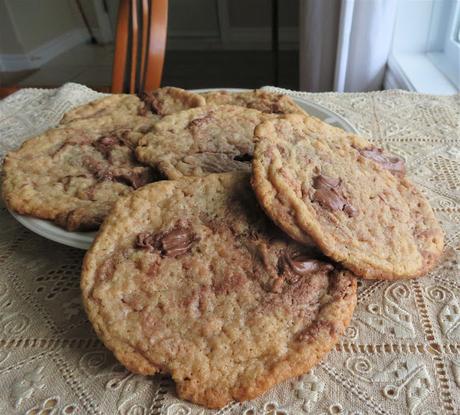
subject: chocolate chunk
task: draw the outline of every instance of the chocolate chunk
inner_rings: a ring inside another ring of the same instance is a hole
[[[122,183],[127,184],[127,185],[137,189],[152,181],[152,176],[150,173],[150,169],[146,168],[141,171],[133,171],[116,175],[113,175],[113,180]]]
[[[314,185],[313,183],[314,188],[318,189],[322,187],[326,187],[335,188],[339,186],[341,182],[339,178],[333,178],[322,175],[319,175],[314,178]]]
[[[329,272],[333,270],[335,266],[307,256],[303,254],[285,252],[279,257],[278,264],[278,273],[286,279],[290,283],[294,283],[298,282],[300,276],[306,276],[312,273],[321,272]]]
[[[330,264],[325,263],[318,260],[309,258],[304,255],[301,254],[293,256],[287,256],[287,261],[292,270],[298,274],[304,276],[309,274],[313,272],[324,271],[331,271],[335,268]]]
[[[211,110],[210,112],[203,116],[204,117],[193,119],[195,120],[190,121],[188,125],[187,124],[187,128],[198,128],[202,126],[207,124],[211,120],[213,112]]]
[[[161,255],[175,258],[189,252],[195,242],[200,239],[195,234],[191,232],[190,228],[185,228],[180,225],[165,233],[156,234],[148,233],[141,233],[137,235],[136,242],[136,247],[148,250],[148,251],[153,252],[156,250],[160,251]]]
[[[388,155],[384,154],[383,149],[372,146],[362,149],[356,148],[363,157],[364,157],[374,161],[380,165],[383,168],[390,171],[393,174],[400,177],[404,176],[405,172],[405,163],[403,159],[393,155]]]
[[[156,97],[152,92],[143,92],[140,96],[140,98],[144,103],[147,109],[151,111],[151,112],[155,114],[162,115],[162,106],[161,104]]]
[[[350,217],[356,216],[358,212],[346,199],[341,189],[341,181],[340,179],[328,177],[320,174],[313,179],[313,186],[316,190],[311,201],[318,202],[323,207],[333,211],[343,211]]]
[[[146,232],[142,232],[137,235],[135,245],[137,248],[141,248],[149,251],[152,252],[158,248],[156,246],[157,242],[155,238],[155,237],[152,233]]]
[[[195,234],[193,234],[189,229],[179,228],[171,231],[167,233],[160,239],[161,249],[162,254],[166,256],[175,257],[179,256],[189,251],[194,243],[197,239]]]
[[[149,168],[138,167],[133,170],[122,169],[118,169],[111,167],[109,168],[99,161],[89,156],[88,156],[83,159],[83,163],[96,180],[101,181],[114,181],[128,185],[136,189],[152,181],[153,179],[153,175],[151,169]]]

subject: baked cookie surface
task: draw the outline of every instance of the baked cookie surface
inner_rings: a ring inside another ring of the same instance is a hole
[[[401,159],[386,154],[362,138],[331,126],[312,117],[291,114],[261,124],[255,131],[255,147],[252,184],[261,205],[271,218],[289,235],[299,241],[307,241],[310,236],[324,254],[339,262],[359,276],[371,279],[395,279],[416,277],[430,270],[436,263],[443,250],[443,233],[427,200],[405,176],[404,163]]]
[[[122,94],[112,94],[79,106],[65,113],[59,124],[62,125],[67,124],[74,121],[78,121],[101,117],[112,117],[112,122],[116,119],[121,118],[120,122],[129,117],[140,115],[146,115],[145,105],[136,95]]]
[[[19,213],[52,220],[69,231],[97,229],[117,198],[153,180],[153,171],[135,160],[134,148],[141,137],[153,127],[164,115],[205,104],[204,97],[179,88],[165,87],[144,95],[143,101],[134,95],[122,94],[110,95],[77,107],[66,113],[57,127],[29,140],[19,149],[7,155],[4,162],[2,193],[9,208]]]
[[[230,401],[252,399],[283,380],[305,373],[333,347],[349,323],[356,301],[356,280],[352,274],[335,267],[322,259],[312,249],[298,244],[280,232],[261,211],[251,189],[248,174],[237,172],[153,183],[118,201],[84,260],[81,283],[85,308],[96,331],[105,344],[128,369],[139,374],[169,373],[176,383],[179,397],[213,408],[222,407]]]
[[[259,111],[238,106],[228,105],[199,107],[167,116],[157,123],[153,130],[140,139],[136,152],[137,159],[156,168],[166,177],[170,179],[175,179],[185,176],[201,176],[212,173],[240,170],[249,172],[251,168],[251,162],[253,151],[253,133],[256,126],[271,115],[264,114]]]
[[[126,115],[114,123],[112,116],[101,116],[73,121],[58,128],[51,129],[41,135],[26,141],[18,150],[8,153],[4,161],[2,187],[3,197],[9,208],[19,213],[53,221],[68,230],[90,230],[97,229],[116,199],[153,180],[152,169],[140,164],[133,157],[133,148],[138,137],[152,126],[153,119],[149,117]]]
[[[141,95],[141,99],[144,101],[146,108],[154,114],[161,116],[172,114],[180,111],[205,105],[206,103],[205,99],[200,95],[180,88],[172,87],[164,87]]]
[[[303,109],[296,104],[290,96],[279,94],[257,89],[256,90],[239,92],[231,92],[223,90],[219,91],[212,91],[200,94],[205,98],[207,105],[235,105],[258,110],[265,113],[283,114],[296,113],[304,113]]]
[[[129,94],[113,94],[107,96],[77,107],[65,113],[60,123],[61,125],[78,120],[108,116],[112,117],[113,122],[122,121],[125,117],[139,116],[149,116],[159,120],[162,116],[174,113],[182,110],[205,105],[205,99],[199,95],[179,88],[171,87],[163,87],[147,93],[142,94],[141,99],[135,95]]]

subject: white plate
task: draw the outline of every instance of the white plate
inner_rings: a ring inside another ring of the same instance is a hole
[[[46,220],[34,218],[34,217],[22,215],[10,211],[14,218],[24,226],[33,232],[46,238],[65,245],[77,248],[87,250],[90,246],[97,232],[69,232],[59,227],[52,222]]]
[[[97,232],[68,232],[49,221],[22,215],[10,212],[16,220],[33,232],[46,238],[59,243],[73,247],[85,250],[89,248]],[[298,97],[292,97],[294,101],[308,113],[330,124],[352,133],[357,133],[357,130],[344,118],[338,114],[327,109],[322,106]],[[207,89],[191,90],[194,92],[205,92],[213,90],[223,90],[223,88],[217,88],[213,89]],[[226,88],[225,90],[233,92],[244,91],[244,89],[240,89]]]

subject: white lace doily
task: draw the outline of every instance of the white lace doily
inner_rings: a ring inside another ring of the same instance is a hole
[[[411,281],[391,282],[360,282],[358,306],[351,325],[337,347],[309,374],[286,382],[255,401],[231,405],[219,411],[207,411],[176,398],[172,381],[166,376],[143,377],[128,373],[98,341],[81,307],[79,281],[82,252],[49,241],[31,233],[16,222],[0,204],[0,414],[113,414],[134,415],[155,414],[180,415],[216,413],[221,414],[272,415],[291,414],[424,414],[460,414],[460,96],[440,97],[397,91],[349,94],[310,94],[284,91],[305,97],[345,116],[368,138],[406,159],[409,174],[429,199],[445,230],[447,243],[443,261],[429,276]],[[57,90],[25,89],[0,102],[0,155],[17,146],[25,139],[55,125],[66,110],[102,95],[80,85],[68,84]]]

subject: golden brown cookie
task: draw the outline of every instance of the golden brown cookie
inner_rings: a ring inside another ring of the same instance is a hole
[[[28,141],[18,150],[10,153],[5,159],[3,173],[3,196],[10,209],[19,213],[52,220],[69,231],[97,229],[117,198],[153,180],[154,176],[152,169],[139,163],[134,156],[134,148],[138,141],[164,115],[205,104],[204,97],[178,88],[165,87],[143,95],[144,102],[134,95],[122,94],[109,95],[76,108],[66,113],[58,127]]]
[[[110,115],[115,123],[121,115],[122,117],[131,116],[150,116],[158,120],[163,116],[187,109],[205,105],[205,99],[199,95],[179,88],[171,87],[162,87],[151,92],[143,93],[141,97],[142,101],[135,95],[125,94],[112,94],[88,103],[77,107],[67,112],[63,117],[60,123],[62,125],[73,121],[92,118],[97,118]]]
[[[123,94],[112,94],[79,106],[65,113],[59,124],[62,125],[75,121],[86,120],[92,118],[111,117],[113,118],[112,123],[119,117],[123,117],[143,115],[147,114],[144,103],[135,95]]]
[[[163,87],[150,92],[142,93],[141,98],[145,104],[146,108],[154,114],[161,116],[172,114],[180,111],[205,105],[206,103],[205,99],[200,95],[180,88],[172,87]]]
[[[258,110],[265,113],[283,114],[296,113],[304,113],[303,109],[296,104],[289,96],[256,89],[257,90],[238,92],[231,92],[223,90],[219,91],[212,91],[200,94],[205,98],[207,105],[235,105]]]
[[[53,221],[68,230],[90,230],[97,229],[117,198],[153,180],[153,173],[150,167],[142,165],[135,160],[133,148],[138,137],[151,127],[155,121],[151,117],[133,116],[120,113],[118,117],[110,116],[101,116],[93,118],[82,118],[46,132],[25,142],[18,150],[8,153],[4,160],[2,189],[3,197],[9,209],[19,213]]]
[[[185,176],[202,176],[211,173],[233,171],[237,170],[250,171],[253,148],[253,135],[255,127],[270,115],[264,114],[259,111],[238,106],[225,105],[201,107],[179,112],[165,117],[154,126],[153,130],[140,139],[136,151],[137,159],[156,168],[166,177],[170,179],[175,179]]]
[[[443,233],[427,200],[404,175],[404,164],[401,159],[386,154],[362,138],[331,126],[315,118],[292,114],[265,122],[256,128],[252,183],[258,199],[265,211],[281,228],[298,241],[307,241],[310,236],[325,254],[360,276],[370,279],[388,279],[411,278],[424,274],[435,265],[443,250]]]
[[[245,400],[254,398],[281,381],[307,372],[333,347],[349,323],[356,301],[356,281],[352,274],[328,263],[313,250],[294,242],[274,227],[261,211],[250,187],[248,173],[226,173],[153,183],[120,200],[108,217],[84,261],[81,283],[85,308],[96,331],[105,344],[128,369],[139,374],[170,373],[176,384],[179,397],[212,408],[220,408],[232,400]]]

